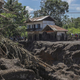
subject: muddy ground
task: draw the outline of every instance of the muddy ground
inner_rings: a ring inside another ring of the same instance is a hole
[[[53,67],[54,71],[48,71],[48,69],[47,69],[44,71],[49,73],[45,73],[43,72],[44,70],[42,71],[42,75],[40,71],[40,74],[42,76],[46,79],[45,80],[47,79],[48,80],[80,80],[80,41],[63,41],[57,42],[41,41],[36,41],[34,42],[27,42],[29,43],[25,42],[19,42],[25,45],[23,46],[34,55],[41,59],[41,60],[45,62]],[[47,77],[45,78],[44,75],[45,76]]]
[[[0,80],[80,80],[80,41],[66,41],[56,42],[42,41],[26,42],[19,42],[20,44],[17,43],[7,39],[2,39],[4,40],[0,40],[1,44],[0,42]]]

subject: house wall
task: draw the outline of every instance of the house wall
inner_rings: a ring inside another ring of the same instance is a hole
[[[42,22],[43,28],[43,30],[46,26],[47,25],[55,25],[55,22],[53,21],[44,21]]]
[[[65,31],[63,32],[49,32],[45,35],[44,36],[43,32],[37,32],[39,31],[35,32],[29,32],[28,35],[28,39],[31,38],[31,40],[40,40],[39,36],[40,33],[42,35],[42,39],[41,40],[50,40],[55,41],[56,40],[61,41],[59,40],[63,41],[66,40],[66,32]],[[62,35],[63,33],[63,37]],[[36,39],[35,37],[36,35]]]
[[[65,32],[57,32],[57,35],[65,34]]]
[[[34,23],[36,28],[37,28],[37,24],[40,24],[41,29],[43,27],[42,22],[41,20],[41,22],[37,22],[27,23],[27,25],[31,25],[31,29],[33,24],[34,26]]]
[[[34,23],[36,28],[37,28],[37,24],[40,24],[40,29],[41,27],[40,31],[45,27],[47,26],[45,25],[55,25],[54,21],[39,21],[41,22],[37,22],[27,23],[27,25],[32,25],[30,27],[31,29],[33,24],[34,26]],[[30,31],[32,32],[28,32],[28,38],[33,37],[30,39],[34,40],[34,36],[36,35],[37,36],[37,40],[39,40],[39,34],[42,34],[42,32],[37,32],[36,34],[36,31]],[[38,31],[38,30],[37,29],[37,31]]]
[[[63,37],[65,41],[66,39],[66,32],[64,31],[65,32],[60,31],[62,32],[57,32],[57,40],[61,40],[62,34],[65,36]]]
[[[27,25],[31,25],[31,29],[33,24],[34,26],[34,23],[36,28],[37,28],[37,24],[40,24],[40,28],[42,28],[40,30],[28,32],[28,38],[32,38],[30,39],[35,40],[35,36],[36,36],[36,40],[39,40],[39,34],[41,34],[43,38],[43,32],[40,31],[46,27],[46,25],[55,25],[55,22],[53,21],[39,21],[41,22],[37,22],[27,23]],[[61,31],[61,33],[59,30],[58,32],[48,33],[48,37],[50,37],[51,40],[59,40],[57,41],[62,40],[66,40],[66,32],[65,31]],[[63,33],[63,37],[62,35]],[[49,34],[50,34],[51,35],[49,35]],[[44,36],[44,38],[45,38],[45,37]]]
[[[46,25],[55,25],[54,21],[39,21],[41,22],[37,22],[27,23],[27,25],[31,25],[31,29],[32,27],[32,26],[34,23],[37,29],[37,24],[40,24],[40,26],[43,30],[44,27],[46,27]]]

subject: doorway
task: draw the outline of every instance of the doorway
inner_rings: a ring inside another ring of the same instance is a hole
[[[35,33],[34,38],[34,40],[37,40],[37,35]]]
[[[42,34],[39,34],[39,40],[42,40]]]

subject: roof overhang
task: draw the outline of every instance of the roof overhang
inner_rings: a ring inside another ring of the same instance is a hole
[[[44,30],[48,27],[52,29],[52,31],[59,32],[67,32],[69,31],[65,29],[55,25],[48,25],[41,31],[46,31]],[[52,27],[51,28],[51,26],[52,26]],[[59,28],[59,29],[58,30],[58,28]]]

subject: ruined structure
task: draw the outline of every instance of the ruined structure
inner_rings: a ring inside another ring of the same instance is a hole
[[[26,21],[25,23],[27,23],[28,39],[29,40],[47,40],[51,41],[58,40],[66,40],[66,32],[69,30],[67,30],[55,25],[55,21],[52,17],[48,16],[44,16],[40,17],[32,18]]]

